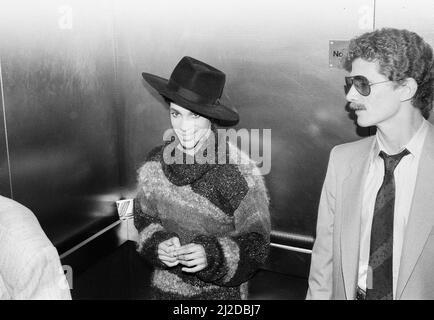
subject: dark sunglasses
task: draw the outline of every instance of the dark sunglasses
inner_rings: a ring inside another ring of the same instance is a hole
[[[357,91],[363,96],[368,96],[371,92],[371,86],[374,85],[378,84],[393,81],[391,80],[387,80],[379,82],[374,83],[370,83],[368,79],[366,77],[359,75],[355,75],[357,76],[345,77],[345,87],[344,85],[345,94],[347,95],[353,85],[354,85]]]

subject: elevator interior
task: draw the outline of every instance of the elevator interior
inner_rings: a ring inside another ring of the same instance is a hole
[[[152,147],[161,143],[164,131],[170,126],[167,111],[161,107],[161,99],[145,88],[140,74],[144,71],[168,78],[172,69],[182,56],[189,55],[210,63],[226,73],[227,81],[222,102],[238,108],[242,120],[235,128],[271,129],[271,172],[265,176],[271,199],[272,245],[268,262],[252,281],[251,298],[276,299],[302,299],[306,291],[311,249],[315,237],[316,211],[330,151],[334,145],[358,139],[369,132],[356,127],[345,107],[343,70],[329,66],[329,41],[347,40],[360,33],[387,26],[410,29],[417,32],[434,46],[434,2],[430,0],[364,0],[248,1],[204,1],[74,0],[2,0],[0,4],[1,113],[0,118],[0,193],[24,204],[35,213],[48,236],[57,248],[64,264],[74,270],[73,297],[78,298],[145,298],[149,271],[135,253],[132,221],[120,221],[114,201],[134,196],[136,171]]]

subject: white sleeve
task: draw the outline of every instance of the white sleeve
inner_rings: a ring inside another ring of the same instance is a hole
[[[29,259],[27,264],[21,268],[17,276],[18,282],[14,290],[13,299],[22,300],[71,300],[71,296],[69,286],[64,273],[57,251],[54,247],[46,247],[41,250],[33,254]]]
[[[333,156],[334,152],[333,149],[330,154],[329,162],[325,180],[323,185],[319,207],[316,231],[316,237],[312,251],[310,271],[308,282],[309,286],[306,299],[311,300],[328,300],[333,299],[333,236],[336,195],[335,197],[336,183],[336,173],[335,175]]]

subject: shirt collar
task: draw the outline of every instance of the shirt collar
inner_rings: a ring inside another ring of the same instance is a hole
[[[409,151],[411,155],[417,159],[419,159],[421,154],[425,138],[427,133],[428,127],[428,120],[423,119],[422,123],[417,131],[406,145],[402,146],[401,151],[405,149]],[[384,146],[380,140],[377,131],[373,144],[371,151],[370,163],[379,157],[379,151],[385,150]]]

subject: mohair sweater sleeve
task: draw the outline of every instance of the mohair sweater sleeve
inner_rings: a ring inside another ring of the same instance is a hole
[[[164,228],[160,220],[155,200],[152,193],[152,182],[155,178],[155,172],[154,168],[161,146],[150,152],[144,165],[139,169],[138,186],[138,191],[134,203],[134,224],[138,232],[137,252],[152,265],[159,268],[168,268],[158,257],[158,244],[173,237],[179,237],[175,232],[170,232]]]
[[[148,262],[155,267],[164,268],[168,268],[158,257],[158,246],[160,243],[173,237],[178,237],[176,233],[169,232],[163,227],[159,218],[158,217],[158,213],[152,201],[146,193],[141,188],[134,200],[134,224],[139,234],[137,246],[137,252]]]
[[[270,218],[268,204],[268,195],[262,177],[249,175],[246,180],[249,189],[240,202],[234,197],[227,200],[237,207],[234,212],[234,221],[235,231],[227,236],[218,237],[206,235],[199,235],[192,242],[203,245],[207,256],[207,267],[195,274],[202,280],[225,286],[236,286],[248,280],[265,261],[268,255],[270,238]],[[231,191],[237,188],[226,188],[227,196],[231,196]]]

